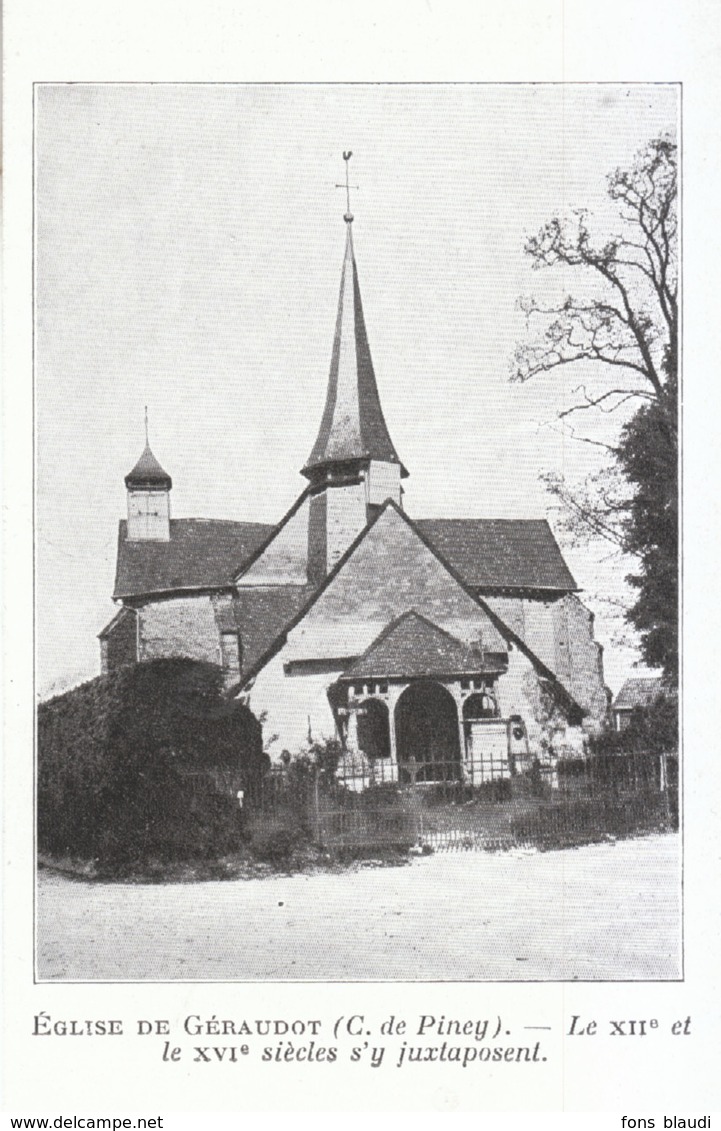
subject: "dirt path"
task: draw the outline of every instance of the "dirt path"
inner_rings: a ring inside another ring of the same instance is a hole
[[[38,888],[38,977],[44,980],[403,980],[672,979],[680,976],[679,837],[666,835],[542,854],[463,852],[414,859],[409,867],[364,869],[358,872],[184,885],[124,885],[73,881],[52,873],[41,873]]]

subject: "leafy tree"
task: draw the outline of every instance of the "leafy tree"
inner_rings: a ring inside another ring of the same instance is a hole
[[[523,382],[566,366],[589,371],[592,380],[574,389],[578,400],[559,414],[563,419],[594,411],[612,414],[624,407],[625,422],[614,445],[578,435],[578,439],[601,446],[608,452],[608,465],[576,485],[552,473],[544,477],[548,488],[561,504],[566,532],[577,541],[600,538],[634,558],[633,572],[626,578],[639,594],[626,616],[640,633],[642,658],[653,667],[661,667],[671,684],[677,676],[678,435],[677,428],[678,303],[677,298],[677,149],[670,136],[655,138],[641,151],[630,169],[618,169],[608,177],[608,195],[617,206],[619,231],[604,242],[593,241],[586,212],[576,211],[571,219],[552,218],[525,246],[535,268],[566,268],[579,281],[580,297],[568,295],[555,305],[544,305],[531,298],[520,300],[529,326],[529,340],[516,349],[511,378]]]

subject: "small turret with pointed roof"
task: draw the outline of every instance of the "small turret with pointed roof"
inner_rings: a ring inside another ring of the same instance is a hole
[[[172,486],[172,479],[164,470],[154,455],[147,441],[145,447],[140,457],[135,465],[125,478],[125,484],[128,489],[137,488],[166,489],[170,490]]]
[[[172,479],[158,462],[149,445],[147,407],[145,413],[145,447],[138,461],[125,478],[128,495],[128,512],[127,537],[129,541],[168,541],[170,537],[170,515],[169,494],[172,487]]]

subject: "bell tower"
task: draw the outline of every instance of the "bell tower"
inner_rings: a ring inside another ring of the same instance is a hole
[[[170,492],[173,481],[160,465],[149,446],[146,408],[145,426],[146,430],[146,440],[145,447],[137,463],[125,478],[128,508],[127,541],[170,541]]]
[[[353,242],[348,165],[351,153],[343,153],[346,168],[346,191],[347,208],[344,217],[347,229],[338,308],[325,407],[317,439],[302,473],[311,483],[311,504],[309,528],[309,569],[315,581],[326,574],[386,500],[391,497],[399,506],[402,502],[401,479],[408,475],[393,446],[382,412],[366,330]]]

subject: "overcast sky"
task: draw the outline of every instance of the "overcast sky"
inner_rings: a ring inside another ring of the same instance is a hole
[[[523,242],[554,214],[584,206],[601,237],[619,229],[604,189],[608,172],[629,162],[650,137],[677,130],[677,88],[668,86],[399,86],[63,85],[36,89],[36,349],[38,673],[40,694],[62,689],[99,672],[97,633],[110,618],[118,519],[126,514],[123,478],[143,449],[143,406],[148,404],[152,449],[173,479],[172,514],[276,522],[306,483],[298,474],[313,445],[324,403],[345,237],[342,151],[350,148],[354,238],[367,327],[384,412],[394,444],[410,473],[405,501],[411,517],[555,517],[538,474],[555,470],[581,478],[599,451],[563,435],[555,419],[581,378],[568,369],[522,386],[508,382],[512,353],[526,333],[519,295],[561,295],[574,281],[531,270]],[[613,624],[591,594],[618,591],[619,566],[579,550],[566,555],[597,616],[597,636],[606,646],[606,679],[615,691],[637,657],[611,642]],[[589,425],[591,437],[613,439],[619,422],[613,417]]]

